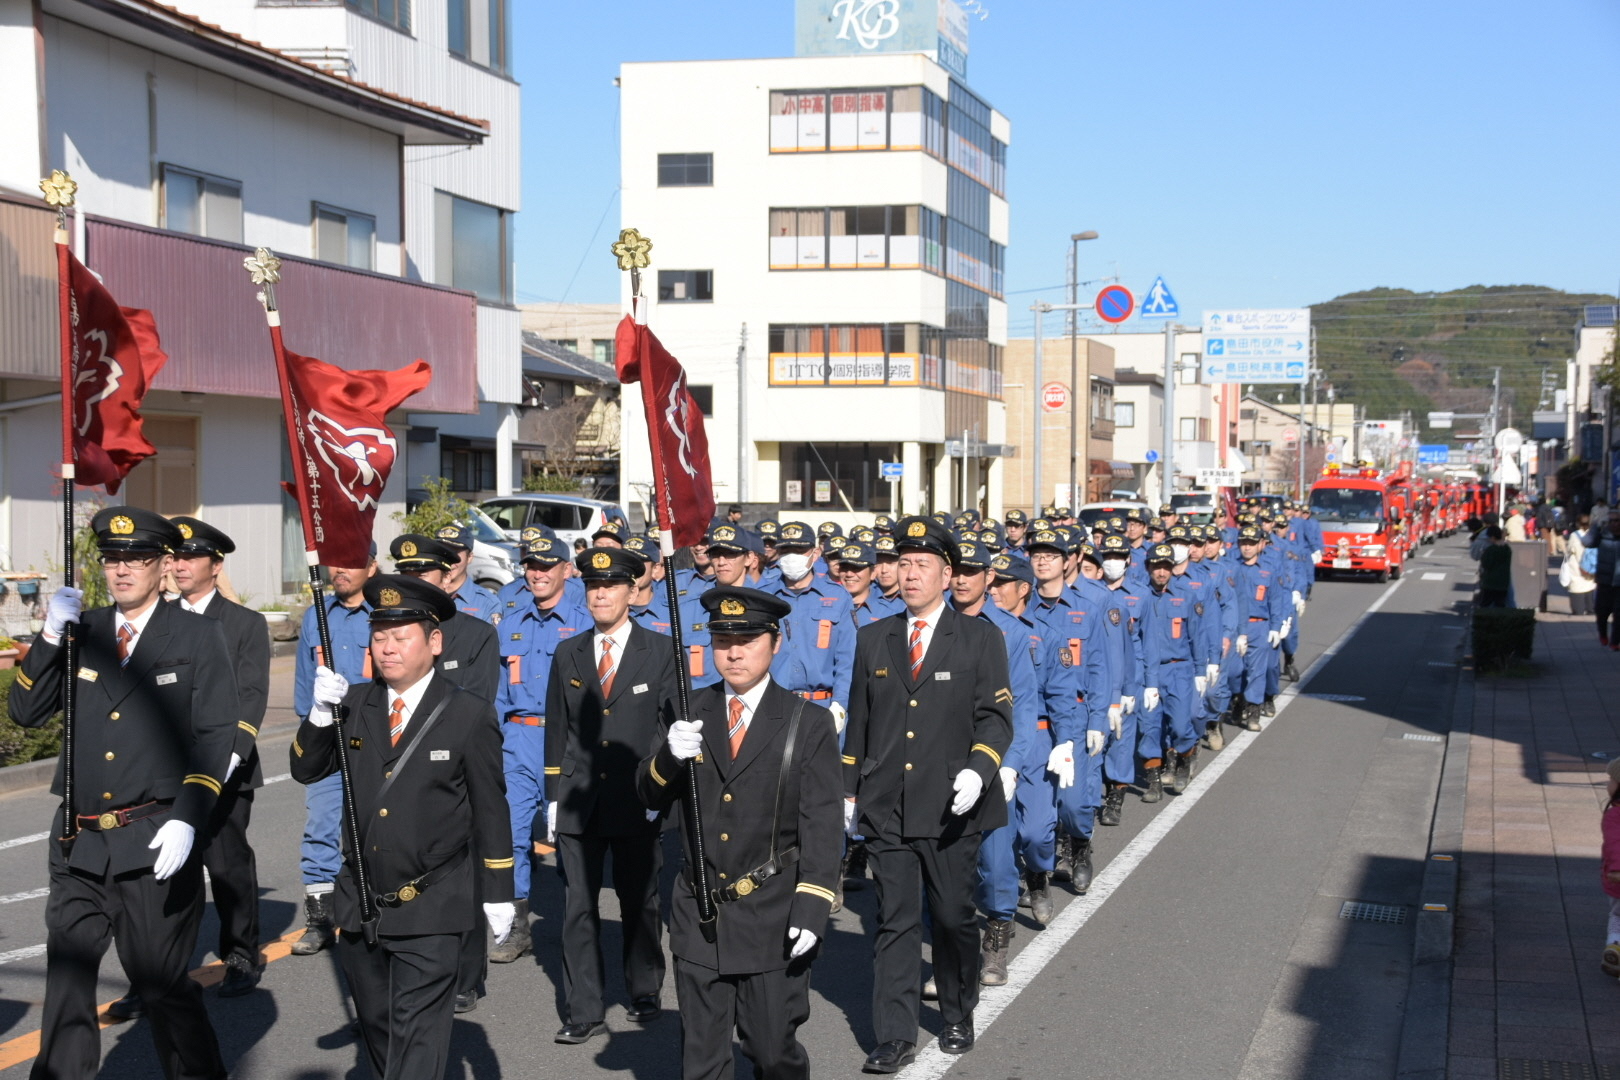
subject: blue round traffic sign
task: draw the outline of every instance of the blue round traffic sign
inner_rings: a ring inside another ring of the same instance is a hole
[[[1134,297],[1126,287],[1116,284],[1105,287],[1098,292],[1095,302],[1095,309],[1099,317],[1108,323],[1121,323],[1130,317],[1134,309]]]

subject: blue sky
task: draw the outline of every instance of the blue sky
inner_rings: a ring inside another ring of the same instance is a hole
[[[1006,278],[1015,336],[1029,333],[1033,300],[1061,301],[1068,234],[1094,228],[1101,238],[1081,245],[1083,279],[1117,275],[1140,297],[1157,273],[1166,276],[1189,322],[1205,307],[1297,307],[1375,285],[1437,291],[1477,284],[1539,284],[1576,291],[1613,292],[1620,283],[1620,93],[1620,7],[1609,0],[1552,0],[1546,3],[1360,0],[1352,4],[1281,2],[984,0],[990,17],[972,21],[969,84],[1013,121],[1008,183],[1013,225]],[[518,220],[519,300],[613,301],[618,283],[606,247],[619,229],[617,93],[612,84],[620,62],[792,55],[793,0],[711,0],[684,4],[623,0],[613,5],[526,0],[515,5],[516,75],[523,85],[524,209]]]

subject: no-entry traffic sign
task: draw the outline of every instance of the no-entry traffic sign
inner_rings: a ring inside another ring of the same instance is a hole
[[[1116,284],[1107,286],[1098,292],[1095,302],[1095,309],[1099,317],[1108,323],[1122,323],[1130,317],[1134,308],[1134,298],[1131,292],[1124,286]]]
[[[1042,387],[1041,394],[1043,406],[1046,411],[1057,412],[1068,408],[1069,398],[1068,386],[1061,382],[1049,382]]]

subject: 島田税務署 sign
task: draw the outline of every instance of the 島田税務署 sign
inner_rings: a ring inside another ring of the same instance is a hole
[[[1310,365],[1310,309],[1206,310],[1204,314],[1202,377],[1205,382],[1239,382],[1266,383],[1307,381]]]

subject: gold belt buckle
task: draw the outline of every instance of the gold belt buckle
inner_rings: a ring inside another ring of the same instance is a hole
[[[752,879],[745,877],[736,883],[734,890],[739,897],[745,897],[751,894],[754,890],[756,886]]]
[[[108,812],[100,815],[98,819],[98,825],[103,830],[113,829],[119,827],[118,819],[115,813]]]
[[[402,903],[407,903],[413,901],[418,895],[418,889],[413,885],[407,884],[398,891],[398,900]]]

